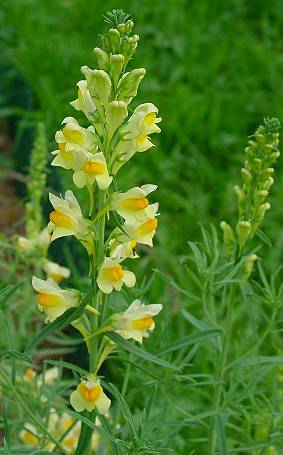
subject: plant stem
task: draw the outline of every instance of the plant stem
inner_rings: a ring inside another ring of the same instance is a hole
[[[213,401],[213,410],[217,411],[221,406],[222,402],[222,398],[223,386],[225,374],[227,358],[229,347],[230,338],[231,334],[233,302],[233,298],[235,290],[235,285],[231,284],[227,306],[227,312],[224,325],[223,340],[221,349],[219,366],[218,379],[218,383],[215,390]],[[208,451],[208,455],[215,455],[216,439],[216,430],[215,419],[213,416],[210,423],[209,438]]]

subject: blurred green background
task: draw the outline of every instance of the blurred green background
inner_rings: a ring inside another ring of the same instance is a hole
[[[198,221],[205,225],[212,221],[218,223],[223,218],[231,219],[235,205],[232,191],[233,185],[239,181],[239,168],[244,158],[243,150],[247,135],[252,133],[265,116],[278,116],[282,121],[283,101],[283,55],[282,51],[283,19],[283,2],[279,0],[268,2],[261,0],[200,1],[172,0],[153,2],[149,0],[106,1],[84,0],[11,0],[1,4],[1,107],[0,114],[13,144],[13,167],[25,173],[35,120],[42,120],[46,124],[52,151],[54,134],[65,116],[76,114],[68,102],[76,98],[76,82],[81,79],[80,67],[85,64],[94,67],[96,63],[91,49],[100,43],[97,35],[105,28],[101,17],[109,10],[119,7],[132,14],[141,40],[137,53],[132,63],[133,67],[146,67],[147,73],[139,93],[138,102],[151,101],[157,105],[163,118],[161,135],[155,138],[157,146],[154,150],[137,156],[121,177],[122,187],[149,182],[157,183],[159,187],[157,197],[160,203],[159,256],[165,260],[182,252],[188,239],[197,240],[199,235]],[[281,185],[283,180],[279,171],[273,193],[275,202],[269,231],[272,240],[281,246],[283,242],[283,235],[280,231],[282,198]],[[57,181],[57,171],[52,169],[51,184]],[[283,250],[278,248],[273,252],[282,258]]]

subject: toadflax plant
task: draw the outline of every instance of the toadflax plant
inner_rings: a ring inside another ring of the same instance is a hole
[[[54,135],[59,148],[53,152],[52,166],[59,166],[72,175],[75,192],[87,192],[89,200],[88,215],[83,212],[72,190],[68,188],[64,196],[49,195],[52,206],[48,228],[52,241],[67,236],[74,236],[83,247],[81,261],[89,260],[89,289],[62,289],[52,275],[46,280],[33,276],[32,285],[37,294],[38,309],[45,314],[45,323],[54,323],[46,331],[72,324],[84,337],[89,355],[89,371],[83,376],[70,397],[70,402],[75,411],[94,423],[97,416],[107,415],[111,406],[111,401],[101,380],[100,369],[107,357],[122,340],[127,346],[134,341],[141,343],[154,327],[154,318],[161,310],[163,305],[157,304],[146,305],[139,300],[134,300],[124,312],[111,314],[108,300],[115,291],[121,291],[123,286],[130,288],[135,287],[136,275],[127,269],[127,262],[138,257],[136,250],[139,244],[151,246],[157,227],[158,203],[149,202],[149,196],[157,187],[146,182],[142,186],[118,191],[117,173],[138,152],[143,152],[154,146],[149,135],[160,132],[158,110],[152,103],[141,104],[132,111],[129,106],[137,94],[139,85],[145,74],[145,69],[141,68],[125,71],[135,51],[139,40],[138,35],[131,35],[133,23],[121,10],[107,14],[106,20],[110,25],[109,31],[101,37],[102,46],[94,49],[98,65],[95,70],[83,65],[81,69],[84,79],[78,82],[78,98],[70,104],[85,115],[88,126],[82,127],[74,117],[68,117],[63,120],[63,128]],[[92,428],[83,421],[76,454],[90,453]]]

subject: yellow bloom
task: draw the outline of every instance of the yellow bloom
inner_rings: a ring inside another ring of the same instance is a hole
[[[81,412],[85,410],[91,412],[96,408],[99,413],[104,415],[107,413],[111,403],[110,399],[106,396],[101,385],[100,384],[99,380],[94,381],[88,380],[81,380],[81,382],[78,386],[76,390],[72,393],[70,397],[70,401],[72,406],[77,412]]]
[[[31,368],[28,368],[25,372],[23,377],[24,381],[30,384],[33,383],[34,380],[36,376],[36,372],[33,368],[29,367]]]
[[[149,202],[146,196],[150,193],[156,190],[157,186],[148,184],[140,187],[135,187],[127,191],[128,192],[113,195],[111,205],[112,210],[117,211],[128,223],[133,223],[144,220],[144,219],[154,217],[158,207],[158,204],[149,205]]]
[[[150,214],[151,216],[146,218],[141,221],[134,224],[126,222],[123,226],[123,229],[126,234],[121,234],[118,240],[126,241],[126,240],[134,240],[138,243],[144,244],[152,247],[153,243],[152,241],[157,229],[158,222],[156,216],[155,216],[158,208],[158,204],[153,204],[152,207],[154,213]]]
[[[113,329],[125,339],[133,339],[141,343],[143,338],[149,336],[149,332],[153,330],[155,326],[152,316],[156,315],[162,310],[163,306],[160,304],[145,305],[140,302],[140,300],[134,300],[127,310],[125,312],[117,314],[112,317],[112,325]]]
[[[127,242],[123,243],[116,239],[112,239],[109,243],[110,253],[110,257],[118,262],[126,258],[138,258],[138,255],[137,255],[135,250],[137,243],[135,240],[131,240]]]
[[[97,284],[101,291],[107,294],[111,293],[113,290],[113,288],[118,291],[120,291],[124,283],[128,287],[134,287],[136,280],[134,273],[129,271],[124,270],[119,263],[119,261],[114,260],[111,258],[105,258],[103,263],[99,271],[97,279]]]
[[[126,124],[122,129],[121,133],[122,137],[117,147],[116,151],[118,155],[118,161],[114,167],[114,173],[116,173],[123,164],[127,161],[137,152],[142,152],[147,150],[153,146],[153,144],[148,136],[153,133],[158,133],[161,131],[157,124],[161,121],[161,118],[157,117],[158,109],[151,103],[146,103],[137,107],[132,115]]]
[[[43,383],[49,385],[53,384],[58,378],[59,376],[59,368],[56,366],[55,366],[45,370],[44,375],[43,373],[38,376],[38,380],[37,382],[39,386],[42,386]]]
[[[32,285],[35,290],[38,294],[37,297],[38,309],[43,312],[47,315],[46,322],[50,321],[51,322],[61,315],[67,310],[72,307],[78,306],[80,299],[80,293],[75,290],[62,290],[53,280],[49,279],[45,281],[34,276],[33,275],[32,281]]]
[[[78,98],[72,102],[70,103],[76,110],[84,112],[84,113],[88,119],[91,119],[92,115],[95,111],[96,107],[90,95],[89,91],[87,87],[87,82],[86,80],[82,80],[77,83],[78,89]]]
[[[29,423],[26,423],[24,429],[20,431],[19,436],[20,440],[22,441],[24,445],[35,448],[39,448],[39,441],[37,435],[35,426]]]
[[[104,156],[102,152],[94,154],[86,153],[84,160],[81,164],[81,168],[74,173],[73,178],[74,183],[77,187],[82,188],[86,185],[92,185],[96,180],[98,187],[102,190],[106,190],[112,182],[112,177],[110,177],[108,173],[106,161]]]
[[[108,74],[103,70],[90,69],[88,66],[82,66],[81,70],[85,77],[87,82],[87,86],[91,96],[95,101],[99,100],[104,107],[107,106],[109,99],[111,91],[111,87],[112,85],[111,80]]]
[[[61,130],[56,132],[55,137],[56,142],[59,144],[59,149],[51,153],[56,156],[50,165],[61,167],[65,169],[71,169],[75,170],[79,169],[85,159],[85,152],[95,152],[97,145],[97,139],[93,125],[86,129],[80,126],[76,120],[72,117],[67,117],[62,122],[66,126]]]
[[[64,278],[68,278],[70,275],[70,271],[68,268],[60,266],[60,265],[54,262],[50,261],[46,261],[43,265],[43,269],[47,275],[48,278],[52,278],[55,282],[60,283]]]
[[[65,195],[65,199],[56,196],[50,193],[49,196],[50,201],[54,209],[50,214],[50,223],[48,224],[48,228],[52,235],[51,239],[52,241],[58,238],[66,236],[73,235],[84,245],[90,255],[92,253],[93,245],[89,220],[83,218],[79,204],[72,191],[68,190]]]

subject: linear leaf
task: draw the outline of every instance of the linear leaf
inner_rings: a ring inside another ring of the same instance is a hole
[[[193,344],[202,342],[211,338],[213,338],[221,334],[221,330],[212,329],[211,330],[203,331],[202,332],[187,336],[181,338],[167,345],[166,347],[159,350],[154,353],[157,355],[162,355],[179,350]]]
[[[126,340],[116,333],[114,332],[110,332],[112,333],[107,333],[107,336],[115,343],[120,347],[125,350],[134,354],[148,361],[170,369],[179,370],[179,368],[173,364],[166,361],[155,356],[156,355],[151,354],[131,343]]]
[[[4,307],[7,302],[22,285],[24,281],[22,281],[13,285],[10,285],[0,289],[0,308]]]

